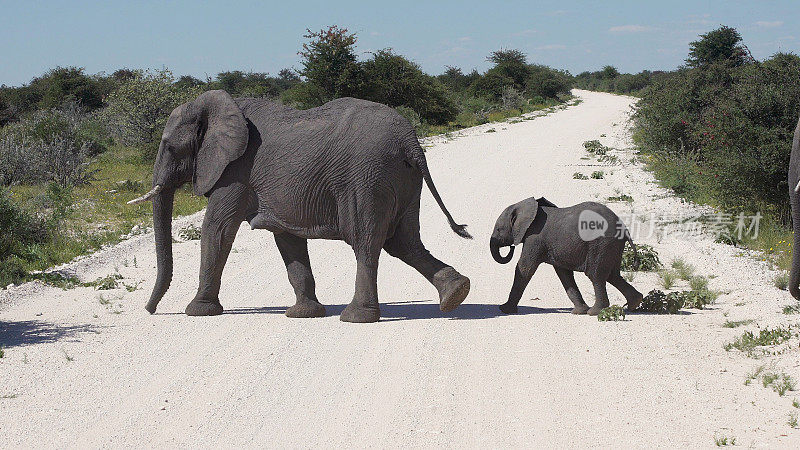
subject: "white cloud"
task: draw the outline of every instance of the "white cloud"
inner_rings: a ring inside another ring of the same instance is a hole
[[[759,27],[762,28],[774,28],[782,26],[785,23],[782,21],[758,21],[754,24]]]
[[[652,28],[641,25],[622,25],[620,26],[614,26],[609,29],[610,32],[619,33],[635,33],[648,31]]]
[[[468,42],[472,40],[472,38],[468,36],[466,36],[458,39],[458,41],[463,42]]]

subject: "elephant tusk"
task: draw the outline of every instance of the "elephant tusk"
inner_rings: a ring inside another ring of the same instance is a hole
[[[795,188],[795,192],[800,192],[800,182],[799,180]]]
[[[152,190],[140,197],[134,199],[127,202],[127,204],[134,204],[144,202],[150,200],[155,196],[160,193],[163,188],[163,185],[156,185]]]

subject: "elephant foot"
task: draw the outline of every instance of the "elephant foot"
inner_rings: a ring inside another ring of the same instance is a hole
[[[581,315],[587,314],[587,312],[590,308],[586,305],[581,305],[579,306],[575,306],[571,311],[572,314]]]
[[[470,280],[451,267],[446,267],[435,274],[433,278],[433,283],[439,292],[440,296],[440,310],[444,312],[448,312],[457,308],[464,300],[467,296],[470,290]]]
[[[223,310],[222,305],[218,301],[214,302],[194,300],[188,304],[185,311],[186,315],[191,316],[213,316],[222,314]]]
[[[318,302],[308,300],[299,302],[286,310],[285,315],[291,318],[309,318],[326,317],[326,310],[324,306]]]
[[[638,294],[633,300],[629,300],[626,305],[628,311],[632,311],[638,309],[641,305],[643,298],[642,294],[638,292]]]
[[[516,314],[518,311],[518,306],[513,304],[505,303],[501,305],[499,305],[499,307],[500,311],[506,314]]]
[[[350,303],[342,312],[339,319],[344,322],[359,323],[368,323],[377,322],[380,318],[380,310],[378,306],[370,307],[357,306],[352,303]]]
[[[591,316],[597,316],[600,312],[603,309],[609,306],[610,305],[601,306],[603,305],[593,305],[592,307],[587,310],[587,314]]]

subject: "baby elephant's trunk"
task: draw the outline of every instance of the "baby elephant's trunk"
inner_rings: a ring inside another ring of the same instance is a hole
[[[505,264],[509,262],[512,258],[514,253],[514,246],[510,244],[510,250],[507,256],[503,257],[500,252],[501,244],[497,238],[493,237],[490,240],[490,247],[491,253],[495,261],[501,264]]]

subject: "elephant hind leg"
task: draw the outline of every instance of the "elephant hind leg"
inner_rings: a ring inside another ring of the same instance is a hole
[[[341,313],[340,320],[346,322],[362,323],[377,322],[380,317],[380,310],[377,291],[377,278],[378,262],[380,254],[380,247],[375,245],[370,241],[365,242],[355,242],[354,247],[357,262],[355,289],[353,300]]]
[[[640,306],[643,299],[642,293],[640,292],[631,285],[621,276],[618,271],[609,278],[609,283],[622,293],[627,302],[627,308],[630,310],[635,310]]]
[[[288,277],[296,296],[296,303],[286,311],[286,317],[301,318],[324,317],[326,313],[324,306],[318,301],[315,292],[315,281],[313,276],[308,253],[307,239],[298,237],[288,233],[275,233],[274,238],[286,266]]]
[[[470,289],[470,280],[459,273],[453,268],[431,255],[422,242],[419,233],[418,210],[412,210],[405,215],[396,228],[394,236],[386,241],[383,247],[390,255],[396,257],[415,269],[437,289],[440,299],[440,309],[445,312],[453,310],[461,304],[468,294]]]
[[[594,305],[586,312],[590,315],[594,316],[598,315],[601,310],[609,306],[610,304],[608,297],[606,286],[606,279],[602,279],[594,278],[592,281],[594,287],[595,295],[596,299]]]

